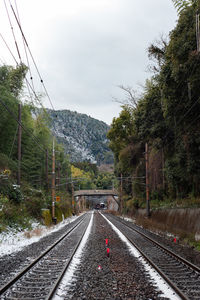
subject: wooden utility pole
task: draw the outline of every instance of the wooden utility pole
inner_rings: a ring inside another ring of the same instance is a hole
[[[200,27],[199,12],[199,8],[196,13],[196,38],[197,48],[197,52],[200,52]]]
[[[112,182],[112,191],[114,191],[114,179]]]
[[[46,177],[45,175],[46,179],[46,190],[47,192],[49,187],[48,178],[48,149],[46,149],[46,160],[45,169]]]
[[[162,180],[163,190],[165,190],[165,179],[164,164],[164,149],[162,146]]]
[[[146,213],[148,218],[150,215],[150,208],[149,193],[149,164],[148,149],[148,143],[145,143],[145,154],[146,170]]]
[[[68,193],[68,175],[66,171],[66,193]]]
[[[21,183],[21,138],[22,134],[21,121],[21,104],[19,104],[18,107],[18,165],[17,180],[17,184],[20,185]]]
[[[121,205],[120,209],[121,215],[123,211],[123,194],[122,196],[123,192],[123,177],[121,172],[120,181],[120,207]]]
[[[52,192],[52,219],[54,223],[56,223],[55,214],[55,155],[54,136],[53,138],[53,143],[52,158],[52,184],[51,188]]]
[[[60,163],[59,161],[58,168],[58,176],[57,180],[58,190],[60,189],[60,172],[61,166],[60,168]]]
[[[74,192],[74,184],[72,180],[71,181],[72,195],[72,209],[73,215],[75,212],[75,205]]]

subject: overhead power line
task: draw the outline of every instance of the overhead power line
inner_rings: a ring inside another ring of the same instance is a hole
[[[32,59],[33,63],[35,67],[43,87],[45,91],[47,97],[50,103],[53,110],[55,111],[53,104],[50,97],[43,80],[38,67],[32,53],[30,49],[26,38],[19,21],[14,9],[11,3],[10,4],[11,8],[17,23],[22,35],[22,36],[24,40],[30,55]]]
[[[22,62],[21,57],[19,50],[19,49],[16,38],[14,31],[14,28],[12,24],[8,9],[6,3],[6,1],[4,0],[4,3],[6,11],[8,18],[12,33],[15,44],[19,58],[20,62]]]
[[[10,48],[7,43],[5,39],[1,33],[0,34],[0,35],[7,48],[14,60],[17,65],[18,65],[18,63]]]
[[[5,103],[0,97],[0,102],[2,105],[8,112],[12,117],[22,128],[29,136],[33,138],[35,143],[37,143],[37,144],[42,151],[46,153],[46,148],[42,147],[40,142],[36,136],[32,133],[23,125],[22,124],[22,123],[18,121],[17,117],[15,115]],[[50,159],[51,159],[51,157],[47,157]]]
[[[23,40],[23,36],[22,38],[24,47],[25,54],[28,67],[30,78],[32,85],[33,90],[35,91],[33,80],[33,78],[30,65],[27,51],[24,39]],[[17,13],[18,18],[20,25],[21,25],[19,13],[16,0],[15,1],[15,5]],[[9,1],[10,3],[10,0]]]

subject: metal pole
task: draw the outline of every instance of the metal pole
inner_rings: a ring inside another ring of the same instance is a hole
[[[146,213],[148,218],[150,215],[150,208],[149,193],[149,165],[148,150],[148,145],[149,144],[145,143],[145,153],[146,169]]]
[[[22,134],[21,121],[21,104],[19,104],[18,107],[18,125],[19,123],[18,128],[18,165],[17,180],[17,184],[20,185],[21,183],[21,138]]]
[[[54,136],[53,138],[53,143],[52,158],[52,189],[51,187],[52,191],[52,219],[54,222],[55,218],[55,151],[54,140]]]

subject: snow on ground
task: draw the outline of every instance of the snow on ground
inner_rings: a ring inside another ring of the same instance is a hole
[[[135,219],[130,218],[122,216],[119,217],[126,221],[128,221],[134,223],[135,223]]]
[[[181,299],[174,291],[165,281],[159,274],[159,273],[150,266],[148,264],[145,260],[141,255],[140,253],[117,228],[114,224],[112,224],[102,213],[102,215],[111,226],[113,229],[118,235],[123,242],[125,242],[129,250],[132,255],[138,258],[138,259],[143,265],[145,269],[149,274],[151,278],[152,281],[162,293],[164,297],[175,300],[181,300]]]
[[[70,288],[70,284],[72,283],[73,277],[78,265],[80,264],[83,252],[83,250],[88,240],[91,230],[93,222],[93,217],[94,212],[91,212],[91,218],[88,226],[81,242],[69,266],[69,267],[64,275],[64,276],[59,286],[57,293],[53,298],[53,300],[58,300],[63,299],[63,298],[66,293]]]
[[[0,233],[0,257],[4,255],[13,253],[22,250],[22,248],[31,244],[38,241],[45,236],[60,229],[64,226],[72,222],[79,217],[77,216],[73,216],[64,220],[56,225],[49,227],[47,227],[38,223],[34,222],[32,224],[32,231],[27,231],[27,230],[19,232],[19,231],[10,228],[8,231]]]

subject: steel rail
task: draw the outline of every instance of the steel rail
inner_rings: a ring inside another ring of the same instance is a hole
[[[151,238],[144,233],[143,233],[129,225],[124,222],[124,221],[117,219],[119,222],[123,224],[127,227],[131,229],[140,234],[150,241],[155,244],[162,249],[172,256],[178,259],[183,263],[187,265],[187,266],[191,268],[195,271],[200,273],[200,268],[192,263],[188,261],[179,255],[175,253],[171,250],[170,250],[152,238]],[[136,224],[135,226],[137,226]]]
[[[138,247],[136,243],[127,236],[127,234],[123,233],[122,233],[127,239],[141,254],[146,260],[160,275],[170,286],[181,298],[183,300],[191,300],[170,280],[168,276],[164,274],[162,270],[157,266],[155,264],[142,250]],[[140,232],[136,230],[131,227],[130,228],[145,237],[145,235]],[[120,220],[118,220],[119,222],[128,227],[130,227],[124,223]],[[153,242],[155,241],[153,240],[149,239]],[[121,231],[118,227],[117,229]],[[117,227],[117,226],[113,224],[113,225]],[[110,220],[109,221],[112,223]],[[159,245],[158,242],[157,244]],[[174,254],[176,255],[175,252]],[[164,247],[163,248],[164,250]]]
[[[52,298],[55,294],[59,286],[59,285],[65,274],[65,273],[70,265],[71,262],[79,247],[82,241],[87,229],[89,225],[88,223],[88,225],[84,231],[81,237],[73,251],[70,257],[70,258],[67,263],[64,267],[64,268],[60,276],[56,281],[53,287],[48,295],[45,299],[45,300],[49,300],[52,299]],[[90,221],[89,222],[90,224]]]
[[[12,279],[0,289],[0,295],[1,295],[5,292],[16,282],[25,274],[39,261],[49,252],[54,248],[66,237],[79,225],[83,222],[86,217],[86,213],[77,223],[60,238],[52,245],[40,255],[30,264],[26,267],[20,272]]]

